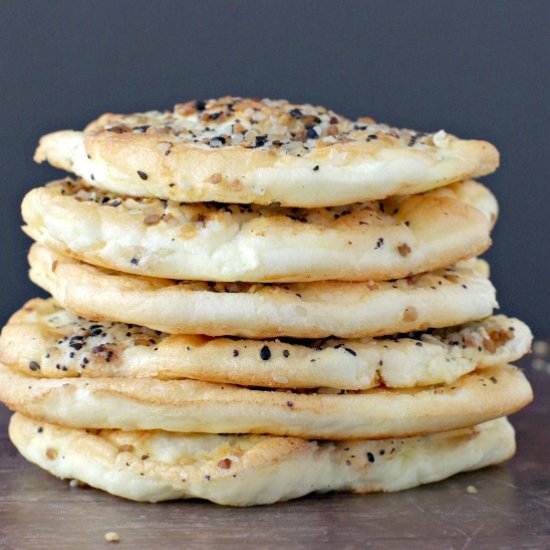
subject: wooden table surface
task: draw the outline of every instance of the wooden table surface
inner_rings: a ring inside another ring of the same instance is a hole
[[[244,509],[226,508],[199,501],[183,501],[153,505],[132,503],[92,489],[69,488],[69,482],[59,480],[22,459],[8,440],[6,430],[9,413],[4,409],[0,409],[0,549],[90,549],[110,547],[104,538],[105,532],[116,531],[122,540],[113,547],[137,549],[168,548],[357,548],[471,548],[550,548],[550,474],[550,440],[547,427],[550,391],[550,365],[544,359],[531,357],[522,363],[534,387],[536,398],[533,404],[513,417],[518,439],[518,454],[507,464],[457,476],[445,481],[400,493],[360,496],[341,494],[314,496],[276,505]],[[477,488],[477,494],[469,494],[465,489],[471,484]]]

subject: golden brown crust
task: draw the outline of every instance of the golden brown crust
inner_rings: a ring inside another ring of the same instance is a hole
[[[27,459],[59,477],[79,480],[92,486],[132,500],[153,502],[179,498],[204,498],[220,504],[236,506],[266,504],[298,497],[314,491],[343,490],[359,493],[401,490],[442,479],[460,471],[476,469],[508,459],[515,451],[514,430],[505,418],[468,428],[418,438],[329,442],[320,442],[270,436],[234,436],[107,430],[95,431],[74,429],[37,422],[16,413],[10,421],[10,439]]]
[[[301,338],[321,338],[325,337],[358,338],[450,326],[487,317],[497,305],[494,289],[489,281],[486,264],[482,261],[469,261],[447,269],[395,281],[374,283],[331,282],[299,283],[286,285],[187,283],[141,277],[106,270],[78,262],[40,245],[33,245],[29,255],[31,280],[52,294],[58,303],[70,311],[88,319],[117,321],[139,325],[174,334],[204,334],[212,336],[228,335],[258,338],[287,336]]]
[[[310,105],[294,105],[284,101],[242,99],[229,97],[197,104],[193,102],[176,106],[173,112],[151,112],[126,115],[106,114],[90,124],[83,132],[63,131],[44,136],[34,156],[38,163],[46,160],[55,166],[74,172],[96,186],[119,193],[189,202],[215,201],[219,202],[269,204],[275,201],[286,206],[312,207],[338,205],[383,198],[392,195],[418,193],[453,182],[490,173],[498,167],[499,155],[495,147],[484,141],[459,139],[442,131],[432,134],[394,128],[365,118],[353,121],[324,108]]]
[[[453,382],[462,375],[473,370],[515,360],[528,351],[532,337],[528,327],[516,319],[498,316],[456,327],[388,338],[352,340],[325,339],[321,340],[260,340],[181,335],[170,335],[133,325],[118,323],[88,321],[64,310],[52,300],[33,299],[13,315],[0,335],[0,361],[31,376],[54,378],[72,377],[181,379],[188,378],[210,382],[255,386],[286,388],[366,389],[382,385],[389,387],[411,387]]]
[[[152,199],[139,199],[108,195],[71,180],[63,180],[29,192],[23,202],[22,209],[26,232],[37,241],[88,263],[128,273],[181,280],[272,282],[289,282],[335,280],[389,280],[443,267],[484,252],[490,244],[490,232],[497,215],[497,204],[491,193],[483,186],[471,181],[449,186],[423,194],[333,208],[306,210],[250,206],[186,205]]]
[[[408,389],[374,389],[343,394],[301,393],[284,390],[260,390],[188,380],[89,378],[35,379],[0,364],[0,399],[10,408],[36,419],[72,427],[135,430],[161,429],[169,431],[219,433],[265,433],[323,439],[380,438],[416,435],[461,428],[513,413],[532,401],[531,387],[519,369],[506,365],[491,367],[465,375],[451,385]]]

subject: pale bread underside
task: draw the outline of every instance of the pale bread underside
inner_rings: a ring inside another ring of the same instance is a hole
[[[401,490],[440,480],[456,473],[499,463],[511,457],[516,452],[513,427],[503,418],[468,428],[416,438],[371,441],[367,440],[332,442],[321,442],[271,436],[181,434],[157,431],[133,432],[103,430],[95,432],[44,424],[15,413],[11,420],[9,430],[11,440],[25,458],[61,478],[77,480],[119,496],[138,501],[158,502],[164,500],[186,498],[203,498],[223,505],[244,506],[267,504],[299,497],[312,492],[347,491],[358,493]]]
[[[233,97],[206,103],[205,109],[198,111],[189,104],[183,109],[177,105],[173,113],[152,112],[129,115],[107,114],[91,124],[84,132],[60,131],[42,137],[34,159],[75,173],[96,186],[113,192],[138,196],[152,196],[186,202],[214,202],[267,204],[278,202],[286,206],[314,207],[346,204],[401,194],[415,194],[456,181],[492,173],[499,165],[499,155],[495,147],[484,141],[459,139],[442,131],[432,134],[397,129],[365,119],[353,121],[325,109],[308,105],[293,105],[283,101],[235,101]]]
[[[284,390],[261,390],[189,380],[164,381],[150,378],[35,378],[0,364],[0,400],[12,409],[37,419],[57,424],[83,428],[162,429],[170,431],[216,433],[265,433],[323,439],[382,438],[430,433],[469,426],[512,413],[529,403],[532,398],[531,387],[519,369],[506,365],[488,368],[465,375],[451,385],[406,389],[375,389],[341,394],[301,393]]]
[[[36,241],[88,263],[133,274],[181,280],[271,282],[295,282],[333,280],[361,281],[394,279],[447,266],[482,253],[489,247],[491,230],[498,210],[495,198],[485,187],[472,181],[455,184],[420,195],[393,198],[386,201],[312,210],[206,204],[188,205],[154,199],[139,199],[109,195],[71,180],[62,180],[30,191],[23,200],[22,211],[26,232]]]
[[[411,387],[452,382],[464,374],[473,370],[516,360],[528,351],[532,337],[528,327],[519,320],[498,316],[456,327],[387,338],[352,340],[331,339],[315,340],[259,340],[232,338],[213,338],[197,335],[170,335],[137,326],[118,323],[88,321],[63,309],[52,300],[33,299],[13,315],[0,335],[0,361],[29,375],[37,377],[60,378],[66,377],[190,379],[250,386],[300,388],[366,389],[380,385],[388,387]]]
[[[402,280],[381,283],[327,282],[280,285],[221,284],[213,285],[197,282],[186,283],[135,276],[106,270],[79,262],[35,243],[29,253],[31,280],[46,290],[65,308],[88,319],[116,321],[134,324],[173,334],[203,334],[213,336],[233,335],[254,338],[280,337],[317,338],[332,336],[344,338],[358,338],[422,330],[431,327],[448,327],[489,316],[497,305],[495,291],[488,278],[487,264],[479,260],[464,262],[454,267]]]

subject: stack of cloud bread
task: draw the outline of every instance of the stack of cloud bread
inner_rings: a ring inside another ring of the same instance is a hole
[[[488,248],[498,205],[489,190],[471,179],[494,171],[499,163],[496,148],[483,141],[461,140],[442,131],[432,134],[397,129],[366,118],[352,121],[322,107],[228,97],[177,105],[174,111],[100,117],[83,131],[61,131],[43,137],[34,158],[77,174],[31,191],[23,201],[24,230],[36,241],[30,252],[30,278],[54,297],[28,301],[3,328],[0,345],[0,398],[16,412],[10,424],[10,438],[25,457],[59,477],[74,479],[123,497],[143,501],[198,497],[229,505],[266,504],[319,491],[396,491],[506,460],[515,452],[514,430],[504,417],[531,402],[532,390],[520,370],[507,364],[528,352],[532,334],[521,321],[492,313],[497,305],[485,262],[475,258]]]

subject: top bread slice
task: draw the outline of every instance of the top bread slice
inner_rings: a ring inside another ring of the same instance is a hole
[[[139,197],[153,197],[185,202],[208,202],[272,204],[301,207],[333,206],[380,199],[393,195],[414,194],[454,182],[489,174],[499,166],[499,154],[495,147],[486,141],[460,139],[445,132],[425,133],[378,124],[369,118],[350,120],[323,107],[292,104],[284,100],[224,98],[205,101],[193,101],[175,106],[173,112],[152,111],[132,114],[105,114],[81,131],[59,131],[43,136],[35,154],[35,159],[77,174],[91,184],[111,192]]]

